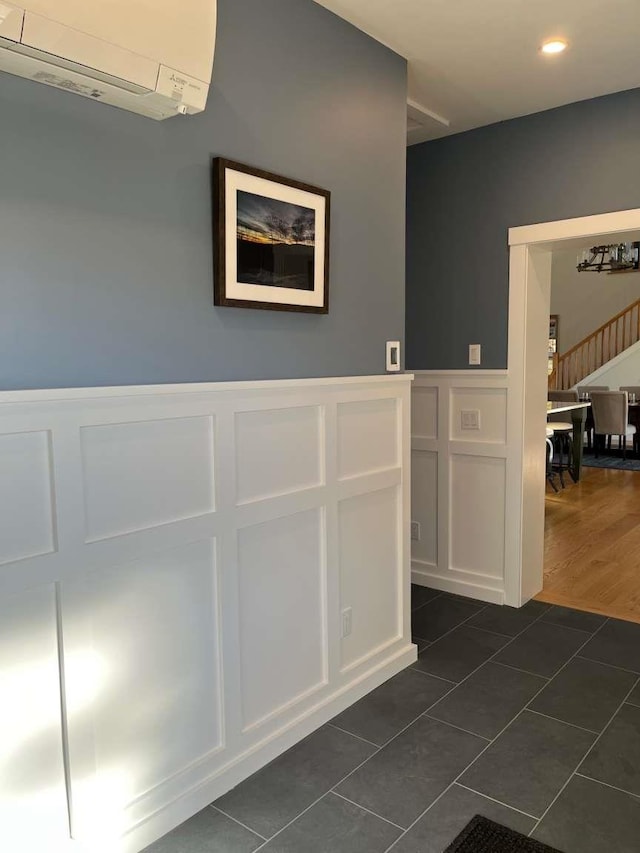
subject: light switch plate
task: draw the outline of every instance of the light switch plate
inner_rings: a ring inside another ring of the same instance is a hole
[[[481,365],[481,344],[469,344],[469,365]]]

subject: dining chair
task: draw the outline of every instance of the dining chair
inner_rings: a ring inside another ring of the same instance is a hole
[[[579,385],[576,389],[580,399],[587,399],[592,391],[608,391],[610,390],[609,386],[599,385]],[[592,411],[590,407],[587,412],[585,424],[585,432],[587,440],[587,447],[590,452],[592,446],[592,441],[594,429],[594,423]]]
[[[555,482],[556,473],[553,466],[554,458],[554,447],[552,439],[554,434],[553,429],[546,427],[546,445],[547,449],[546,464],[546,479],[553,489],[555,493],[558,493],[558,488]]]
[[[580,399],[581,399],[586,395],[590,395],[592,391],[608,391],[610,390],[609,386],[599,385],[579,385],[576,389]]]
[[[554,469],[559,473],[561,485],[564,489],[564,471],[568,470],[571,475],[571,468],[573,433],[573,425],[566,412],[560,412],[556,414],[549,414],[547,427],[553,431],[553,441],[556,452],[556,459],[554,463]],[[578,393],[574,388],[565,390],[548,390],[548,400],[552,402],[571,403],[578,402]]]
[[[627,386],[620,386],[619,390],[628,392],[630,395],[634,393],[636,400],[640,401],[640,385],[629,385]]]
[[[548,400],[554,402],[579,402],[579,395],[577,389],[568,389],[566,390],[548,390]]]
[[[628,393],[624,391],[596,391],[591,394],[591,403],[594,421],[594,446],[596,457],[598,453],[598,443],[604,448],[606,439],[607,447],[611,450],[611,436],[618,436],[623,452],[623,459],[626,458],[626,452],[627,438],[632,437],[634,452],[637,452],[637,434],[636,427],[628,422]]]

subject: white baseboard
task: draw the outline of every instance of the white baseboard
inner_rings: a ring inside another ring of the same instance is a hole
[[[413,562],[411,576],[413,584],[439,590],[486,602],[500,605],[504,604],[504,593],[501,589],[497,589],[487,585],[460,579],[439,576],[434,566],[432,571],[424,564]]]

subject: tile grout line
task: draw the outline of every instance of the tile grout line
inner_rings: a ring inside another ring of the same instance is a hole
[[[454,785],[491,801],[506,808],[519,813],[537,822],[537,817],[513,806],[511,806],[495,798],[481,792],[471,787],[460,782],[456,782]]]
[[[418,668],[413,664],[408,667],[408,670],[410,670],[426,677],[436,679],[448,684],[457,685],[457,682],[455,682],[450,679],[446,679],[442,677]]]
[[[211,803],[208,807],[224,816],[259,838],[264,842],[269,840],[255,830],[249,827],[241,821],[229,814],[228,814],[218,807]]]
[[[511,724],[523,711],[519,711],[487,744],[476,756],[473,760],[468,763],[460,772],[435,799],[432,803],[430,803],[424,811],[420,813],[416,819],[408,826],[401,836],[394,841],[383,853],[391,853],[396,844],[404,838],[406,834],[412,830],[413,828],[444,796],[464,775],[467,771],[489,748]],[[543,615],[554,605],[548,605],[546,609],[537,617],[514,636],[501,648],[496,650],[493,654],[473,670],[455,686],[458,687],[473,675],[486,664],[491,662],[495,656],[507,648],[526,631],[542,619]],[[530,699],[531,703],[536,697],[550,682],[546,680],[538,692]],[[451,690],[437,701],[440,702],[448,696]],[[450,724],[438,720],[442,725],[446,726]],[[425,715],[432,709],[428,708],[424,713]],[[473,735],[476,737],[481,737],[481,735]]]
[[[264,841],[253,853],[258,853],[268,843],[283,832],[294,822],[312,808],[326,796],[330,793],[337,793],[335,789],[361,768],[372,758],[385,747],[398,737],[415,723],[429,710],[442,699],[458,686],[458,683],[450,682],[452,686],[444,695],[433,702],[422,712],[406,726],[398,732],[380,747],[376,747],[375,751],[354,768],[350,771],[330,788],[324,792],[309,805],[293,818],[272,836]],[[446,633],[443,637],[470,619],[476,616],[485,609],[487,605],[485,604],[477,611],[469,616],[469,617]],[[392,823],[385,818],[369,810],[365,809],[363,810],[368,811],[373,815],[388,823]],[[349,732],[344,731],[348,736],[358,737]],[[436,596],[424,605],[425,606],[440,596]],[[352,803],[360,808],[364,808],[357,803]],[[404,834],[404,829],[402,834],[399,838]],[[439,679],[444,681],[446,679]]]
[[[496,660],[492,660],[491,663],[513,670],[524,673],[537,678],[541,678],[548,682],[551,677],[549,676],[543,676],[538,673],[533,672],[519,667]]]
[[[541,816],[537,823],[530,832],[528,836],[532,836],[539,826],[542,821],[578,772],[596,745],[610,726],[614,719],[626,702],[626,700],[633,692],[640,681],[640,677],[636,677],[636,680],[625,696],[623,700],[618,706],[605,726],[595,739],[581,760],[552,801]]]
[[[227,814],[216,806],[211,804],[214,809],[233,820],[264,841],[256,848],[254,853],[259,853],[271,840],[279,835],[318,803],[331,792],[344,800],[349,802],[366,812],[399,829],[403,828],[385,818],[338,793],[335,789],[361,768],[384,748],[390,744],[421,718],[426,717],[440,723],[464,732],[483,740],[488,740],[487,744],[481,751],[441,793],[429,806],[425,811],[421,813],[411,825],[407,829],[403,829],[401,834],[384,853],[388,853],[410,830],[441,798],[448,791],[455,785],[462,776],[481,756],[506,729],[526,708],[519,712],[493,739],[489,740],[480,735],[476,734],[428,716],[428,711],[449,695],[454,690],[487,663],[491,662],[493,658],[505,649],[525,632],[535,624],[542,620],[543,617],[554,605],[549,604],[543,612],[533,620],[514,636],[506,635],[480,628],[476,629],[502,637],[509,637],[508,642],[486,660],[473,670],[459,682],[451,682],[438,676],[433,676],[429,673],[421,670],[414,670],[426,675],[433,677],[451,684],[451,688],[442,696],[436,700],[426,709],[406,726],[398,732],[381,746],[376,745],[359,736],[328,723],[331,727],[370,745],[375,747],[375,751],[333,785],[333,787],[325,791],[310,804],[298,814],[294,817],[271,837],[266,839],[254,830]],[[568,664],[578,653],[604,626],[609,621],[608,617],[585,641],[585,643],[566,662],[551,679],[547,680],[537,693],[533,696],[530,702],[532,702],[537,696]],[[446,637],[454,631],[467,623],[472,619],[480,615],[489,605],[489,603],[483,603],[481,607],[475,612],[433,641],[429,641],[424,638],[418,638],[432,644]],[[429,601],[417,608],[415,612],[425,606],[442,597],[442,592]],[[516,811],[521,811],[511,806],[506,806]],[[635,689],[635,684],[629,694]],[[487,795],[480,794],[482,797]],[[493,798],[486,797],[488,800]],[[515,669],[515,667],[509,667]]]
[[[564,628],[568,630],[575,631],[582,633],[593,633],[583,628],[576,628],[572,626],[550,621],[543,620],[545,624],[549,624],[554,626]],[[601,616],[606,622],[610,617]],[[551,605],[552,607],[561,605]],[[598,626],[597,631],[602,626]]]
[[[458,730],[465,733],[481,739],[481,740],[490,741],[492,739],[482,735],[480,735],[476,732],[473,732],[462,727],[452,723],[445,720],[442,720],[430,714],[429,711],[425,711],[422,716],[428,719],[433,720],[437,722],[445,724],[450,727]]]
[[[403,827],[367,808],[344,796],[333,790],[332,789],[327,795],[331,794],[347,802],[361,810],[381,820],[404,833],[404,827]]]
[[[581,660],[585,660],[590,662],[599,664],[613,669],[631,674],[637,677],[640,675],[638,671],[627,668],[621,667],[616,665],[580,655],[578,656]]]
[[[354,768],[350,771],[330,788],[326,790],[309,805],[306,807],[279,830],[268,839],[264,839],[264,843],[257,847],[253,853],[258,853],[268,843],[287,829],[290,825],[312,808],[326,796],[330,793],[336,793],[335,788],[342,784],[350,776],[357,771],[379,752],[385,747],[398,737],[412,725],[415,723],[429,710],[439,701],[447,695],[458,686],[458,684],[444,679],[439,679],[451,684],[451,688],[441,697],[440,697],[432,703],[422,712],[406,726],[398,732],[381,746],[375,745],[358,736],[337,727],[330,723],[326,724],[352,737],[354,737],[372,746],[375,746],[375,751]],[[441,637],[440,639],[447,635],[470,619],[475,617],[481,612],[486,609],[487,605],[483,604],[476,612],[472,614]],[[388,823],[392,823],[391,821],[367,809],[362,810],[369,811],[373,815]],[[420,606],[423,607],[441,597],[440,593],[424,605]],[[230,815],[226,815],[222,810],[212,804],[212,806],[228,817],[232,817]],[[248,827],[245,828],[262,838],[262,836],[252,830]],[[364,808],[356,803],[352,803],[360,808]],[[417,611],[422,608],[416,608]],[[429,675],[428,673],[424,673],[422,674]]]
[[[489,604],[483,603],[481,607],[474,613],[470,615],[440,636],[433,640],[429,640],[426,638],[419,638],[432,645],[442,640],[459,628],[466,624],[470,620],[474,618],[487,609],[488,605]],[[426,603],[431,604],[431,601]],[[433,602],[436,599],[432,599]]]
[[[576,724],[570,723],[567,721],[535,710],[527,706],[524,710],[526,710],[530,713],[558,722],[560,722],[571,727],[596,736],[598,732]]]
[[[371,746],[375,747],[376,751],[378,751],[382,748],[379,745],[367,739],[353,733],[336,725],[330,722],[325,724],[343,733],[351,736],[356,738],[361,741]]]
[[[411,830],[462,777],[481,757],[513,722],[526,710],[526,706],[517,713],[503,728],[460,773],[441,793],[414,821],[407,829],[384,853],[390,853],[395,845]],[[608,617],[585,641],[564,664],[536,693],[530,700],[528,704],[534,701],[537,697],[560,673],[587,643],[609,622]],[[506,648],[532,626],[542,620],[542,616],[554,605],[549,605],[542,613],[514,637],[501,649],[495,652],[485,663],[491,662],[492,658]],[[469,678],[485,664],[483,663],[465,678]],[[531,831],[535,830],[538,824],[536,824]]]
[[[603,781],[589,776],[586,774],[575,771],[574,776],[576,776],[606,787],[640,800],[640,795]]]
[[[410,613],[412,614],[418,611],[424,607],[428,604],[442,597],[444,591],[437,591],[437,594],[431,598],[427,601],[420,605],[415,608],[411,608]]]
[[[513,635],[506,634],[495,631],[492,631],[488,629],[477,626],[467,626],[473,630],[478,631],[492,635],[498,637],[510,640],[513,639]]]
[[[295,816],[276,832],[267,840],[256,848],[252,853],[257,853],[264,848],[266,844],[270,843],[273,839],[277,837],[296,821],[323,799],[327,795],[332,792],[331,788],[327,789],[311,803]],[[354,772],[364,765],[373,756],[368,756],[364,760],[351,771],[347,776]],[[376,755],[375,751],[372,755]]]

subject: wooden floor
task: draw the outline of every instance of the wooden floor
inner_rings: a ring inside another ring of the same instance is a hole
[[[569,480],[566,488],[556,495],[547,490],[546,507],[544,588],[538,600],[640,622],[640,472],[590,468],[583,468],[582,480],[576,485]]]

